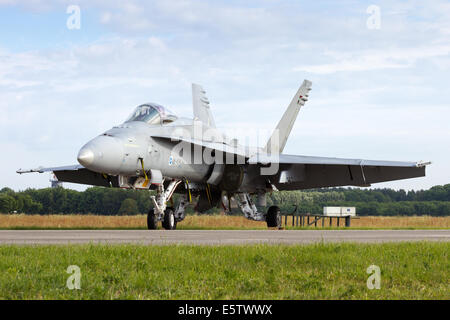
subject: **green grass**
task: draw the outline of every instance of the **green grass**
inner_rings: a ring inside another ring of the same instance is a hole
[[[449,259],[450,243],[415,242],[394,244],[320,244],[296,246],[284,245],[202,246],[171,245],[167,246],[109,245],[29,246],[0,246],[0,298],[5,299],[450,299],[450,264]],[[69,265],[78,265],[81,269],[81,290],[70,290],[66,288],[66,281],[69,275],[65,271]],[[368,275],[365,270],[373,263],[381,268],[381,289],[369,290],[366,285]]]

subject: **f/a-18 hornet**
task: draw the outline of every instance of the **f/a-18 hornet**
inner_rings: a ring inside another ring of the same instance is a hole
[[[203,212],[214,207],[222,207],[227,212],[231,212],[231,202],[235,202],[247,219],[267,222],[267,227],[279,227],[281,223],[280,208],[271,205],[265,212],[267,192],[341,186],[369,186],[374,183],[425,176],[426,163],[333,158],[282,154],[284,148],[300,109],[307,101],[312,82],[304,80],[264,148],[252,148],[240,145],[236,139],[230,139],[217,129],[203,88],[197,84],[192,85],[194,119],[178,117],[166,108],[156,103],[148,103],[138,106],[124,123],[101,134],[84,145],[78,153],[78,165],[17,171],[18,173],[37,172],[53,172],[59,181],[109,187],[155,190],[147,219],[148,229],[156,229],[160,220],[164,229],[175,229],[177,224],[185,218],[185,206],[196,198],[195,211]],[[172,200],[173,193],[180,193],[179,200],[175,205]]]

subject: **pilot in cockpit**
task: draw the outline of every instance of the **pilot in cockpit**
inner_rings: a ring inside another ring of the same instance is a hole
[[[152,103],[153,104],[146,104],[138,106],[126,122],[136,121],[140,121],[145,122],[150,125],[155,125],[168,123],[172,122],[178,118],[170,111],[168,109],[156,104]]]

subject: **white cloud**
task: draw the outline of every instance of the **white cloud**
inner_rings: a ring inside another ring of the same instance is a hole
[[[245,5],[232,2],[174,1],[135,2],[93,0],[80,2],[83,17],[85,12],[96,15],[100,24],[110,32],[91,40],[73,44],[70,34],[54,47],[24,52],[10,50],[6,42],[0,50],[0,132],[0,148],[17,157],[2,163],[1,176],[13,187],[48,186],[48,177],[17,177],[15,169],[45,165],[61,165],[74,163],[78,149],[89,139],[123,120],[135,105],[148,101],[154,101],[170,107],[183,116],[191,116],[190,82],[199,82],[205,87],[218,125],[239,135],[249,131],[273,129],[296,90],[306,76],[314,82],[310,100],[302,110],[287,146],[287,152],[314,155],[415,160],[433,160],[439,164],[427,179],[412,183],[405,181],[403,187],[426,187],[438,183],[447,183],[450,166],[446,160],[450,154],[441,147],[449,140],[447,120],[450,114],[450,95],[446,85],[449,62],[448,19],[442,17],[449,10],[447,5],[442,7],[414,2],[403,7],[386,0],[382,5],[382,26],[379,33],[371,33],[365,27],[365,6],[358,3],[340,7],[332,14],[317,7],[291,2],[281,2],[276,6],[269,1],[252,2]],[[38,10],[41,2],[21,2],[24,10]],[[47,10],[58,10],[68,4],[63,1],[47,4]],[[413,13],[421,18],[411,19]],[[418,11],[418,5],[426,9]]]
[[[437,44],[424,47],[400,48],[385,48],[381,50],[373,50],[361,52],[326,52],[325,55],[330,58],[338,61],[332,63],[317,65],[307,65],[295,67],[293,71],[302,71],[320,74],[328,74],[343,71],[364,71],[382,69],[408,68],[414,66],[419,59],[424,59],[436,57],[445,57],[447,61],[450,61],[450,45],[443,45]]]

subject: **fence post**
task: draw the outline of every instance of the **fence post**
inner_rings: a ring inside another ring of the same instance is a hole
[[[351,218],[350,216],[346,216],[345,219],[345,227],[350,227],[351,222]]]

